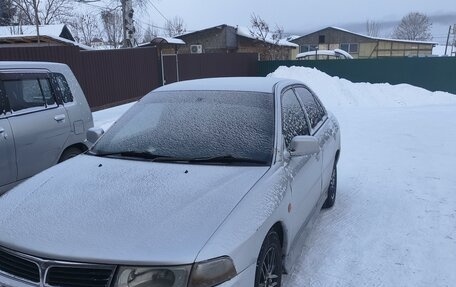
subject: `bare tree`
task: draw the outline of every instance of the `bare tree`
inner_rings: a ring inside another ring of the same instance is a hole
[[[378,22],[369,20],[367,20],[366,23],[366,31],[368,36],[373,37],[379,37],[380,35],[381,26]]]
[[[404,16],[399,24],[395,29],[393,33],[393,37],[398,39],[413,40],[423,41],[432,40],[432,36],[431,31],[432,23],[429,17],[424,14],[417,12],[412,12],[405,16]]]
[[[14,19],[16,15],[16,9],[11,0],[1,0],[0,3],[0,26],[4,26],[13,25],[14,23]]]
[[[105,10],[101,12],[101,17],[103,24],[105,34],[109,45],[114,48],[118,48],[123,39],[122,34],[122,16],[120,12],[115,10]]]
[[[251,26],[249,30],[251,36],[259,41],[259,43],[263,48],[260,56],[262,59],[266,59],[271,60],[284,58],[281,52],[282,50],[279,42],[283,37],[283,28],[277,25],[275,26],[274,30],[271,30],[269,25],[266,21],[256,14],[252,14],[250,18]]]
[[[20,22],[27,25],[44,25],[51,24],[59,22],[64,22],[70,16],[71,10],[70,0],[11,0],[14,5],[19,12]]]
[[[93,39],[101,37],[101,31],[100,31],[97,18],[95,16],[87,14],[78,14],[73,21],[69,22],[69,24],[72,28],[76,41],[84,44],[90,46]]]
[[[167,21],[165,24],[166,32],[167,36],[172,37],[178,36],[183,34],[186,33],[186,27],[182,18],[178,16],[175,16],[171,21]]]
[[[143,42],[149,42],[156,37],[157,37],[158,33],[157,29],[156,29],[149,25],[144,33]]]

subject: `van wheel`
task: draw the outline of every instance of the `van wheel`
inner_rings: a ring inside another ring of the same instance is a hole
[[[337,170],[336,166],[334,166],[330,182],[327,193],[327,197],[323,205],[323,209],[330,208],[334,205],[336,197],[337,181]]]
[[[255,287],[281,287],[282,271],[282,249],[278,233],[273,229],[268,232],[268,233],[262,245],[257,261],[255,279]]]
[[[70,147],[65,150],[64,151],[61,156],[58,162],[59,163],[60,163],[64,161],[74,157],[82,153],[82,151],[78,148],[74,147]]]

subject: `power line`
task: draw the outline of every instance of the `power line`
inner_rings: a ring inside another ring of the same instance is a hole
[[[157,12],[164,18],[166,22],[170,22],[166,16],[164,16],[164,14],[153,4],[152,0],[150,0],[148,1]]]

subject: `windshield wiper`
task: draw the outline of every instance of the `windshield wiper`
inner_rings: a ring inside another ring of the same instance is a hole
[[[101,157],[107,157],[111,156],[116,157],[125,157],[136,158],[152,160],[159,158],[169,158],[169,156],[166,156],[154,154],[146,151],[118,151],[114,152],[98,153],[91,151],[89,151],[88,154]]]
[[[199,163],[247,163],[265,165],[269,164],[267,161],[241,157],[236,157],[231,155],[227,155],[195,158],[185,157],[166,156],[155,154],[145,151],[140,152],[138,151],[121,151],[102,153],[97,153],[89,150],[88,154],[96,156],[105,157],[125,157],[145,159],[152,161],[159,162],[176,162]]]
[[[188,159],[189,162],[206,163],[248,163],[265,165],[269,163],[267,161],[249,158],[242,157],[238,157],[231,155],[223,155],[221,156],[216,156],[208,157],[196,158]]]

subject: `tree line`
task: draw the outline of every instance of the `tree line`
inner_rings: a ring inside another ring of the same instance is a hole
[[[124,37],[123,30],[123,21],[121,5],[111,8],[106,7],[95,13],[74,13],[72,7],[74,3],[82,0],[0,0],[0,26],[16,26],[15,34],[21,34],[20,27],[24,25],[43,25],[61,23],[67,24],[71,29],[76,41],[90,46],[95,38],[102,39],[110,46],[116,48],[120,46]],[[398,39],[427,41],[432,39],[431,29],[432,23],[429,17],[419,12],[412,12],[404,16],[393,32],[392,37]],[[139,43],[148,42],[158,35],[173,37],[186,33],[186,25],[181,17],[177,16],[165,22],[162,27],[150,25],[143,29],[141,25],[135,25],[135,37]],[[273,30],[268,23],[258,15],[252,14],[250,20],[250,35],[262,41],[271,36],[273,42],[278,42],[283,37],[284,29],[277,24]],[[380,37],[381,24],[369,20],[366,24],[366,32],[368,36]],[[133,0],[134,8],[145,8],[148,0]],[[273,49],[274,45],[267,45],[269,49]],[[118,0],[119,4],[124,0]],[[269,53],[276,53],[275,50]]]
[[[78,2],[83,2],[86,0],[0,0],[0,26],[13,26],[11,34],[22,34],[21,27],[27,25],[34,25],[65,24],[69,26],[76,41],[83,44],[90,46],[94,39],[104,40],[107,45],[113,48],[117,48],[121,46],[123,39],[123,18],[120,4],[124,0],[119,0],[119,5],[112,7],[106,7],[95,10],[88,13],[75,12],[73,6]],[[140,43],[149,41],[158,35],[164,35],[172,37],[186,32],[186,25],[181,17],[176,16],[170,20],[165,22],[159,31],[157,27],[149,24],[145,29],[140,25],[135,25],[136,39]],[[148,0],[132,0],[135,8],[140,9],[145,8]]]

